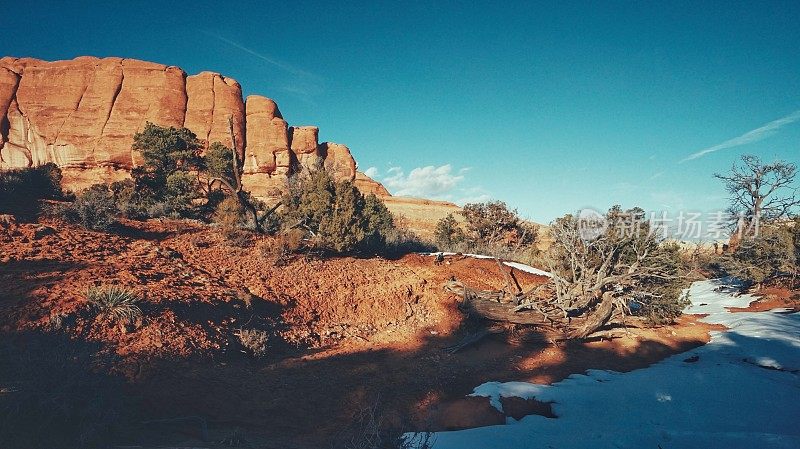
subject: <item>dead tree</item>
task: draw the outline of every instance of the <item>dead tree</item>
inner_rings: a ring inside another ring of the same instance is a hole
[[[629,306],[631,302],[645,303],[651,298],[673,293],[669,288],[673,288],[678,277],[670,253],[663,250],[659,238],[646,223],[640,223],[635,227],[629,227],[626,221],[644,216],[640,210],[624,212],[613,208],[608,215],[610,227],[600,235],[587,238],[576,218],[569,216],[558,220],[550,226],[553,242],[548,254],[548,264],[552,276],[548,282],[525,292],[513,287],[511,275],[504,272],[507,286],[499,290],[476,290],[454,279],[445,284],[446,290],[460,297],[460,307],[467,312],[491,321],[533,326],[552,339],[584,338],[599,330],[616,316],[623,317],[631,312]]]
[[[236,148],[236,140],[233,128],[232,115],[229,119],[229,129],[232,145],[232,162],[233,184],[223,177],[214,177],[209,180],[209,189],[213,188],[215,184],[219,185],[236,198],[242,208],[248,212],[254,223],[255,230],[260,233],[264,232],[263,224],[265,220],[277,210],[282,205],[280,201],[271,208],[262,214],[260,214],[250,199],[248,193],[244,191],[241,176],[241,169]]]
[[[741,167],[734,164],[729,172],[724,174],[716,173],[715,177],[723,181],[730,196],[730,202],[729,212],[734,216],[741,216],[741,221],[737,229],[739,238],[757,236],[761,225],[762,221],[775,220],[788,216],[800,203],[800,199],[796,195],[797,188],[793,186],[796,173],[796,165],[779,160],[768,165],[763,163],[757,156],[745,155],[740,158],[743,164]]]

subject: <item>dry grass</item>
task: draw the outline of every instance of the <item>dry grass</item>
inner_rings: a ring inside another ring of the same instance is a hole
[[[252,355],[257,358],[261,358],[267,354],[269,339],[269,335],[266,331],[254,329],[238,329],[234,334],[238,339],[242,346]]]

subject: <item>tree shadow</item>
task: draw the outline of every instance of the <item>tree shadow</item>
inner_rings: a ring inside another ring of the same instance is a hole
[[[113,441],[125,424],[134,420],[134,413],[137,409],[135,394],[131,395],[123,379],[107,373],[112,360],[98,345],[70,338],[63,333],[25,332],[0,334],[0,446],[11,449],[59,447],[102,447]]]
[[[109,232],[121,237],[137,240],[158,241],[163,240],[175,234],[175,231],[155,231],[148,229],[144,226],[136,226],[137,222],[129,221],[123,222],[115,222],[109,230]]]
[[[352,349],[332,352],[304,351],[300,354],[273,354],[262,361],[243,357],[150,358],[148,374],[124,384],[109,366],[115,359],[97,345],[67,338],[61,334],[21,333],[2,338],[14,349],[3,353],[0,362],[5,368],[27,364],[33,368],[3,370],[5,384],[20,382],[9,377],[9,372],[21,377],[44,397],[60,397],[59,377],[76,383],[75,390],[108,397],[76,401],[68,408],[55,408],[64,418],[49,417],[46,402],[30,401],[30,416],[44,415],[24,425],[26,437],[9,425],[0,436],[0,441],[16,447],[48,447],[49,440],[37,440],[35,426],[59,418],[73,426],[53,427],[49,434],[82,444],[81,434],[89,432],[103,442],[146,446],[195,444],[221,441],[236,430],[252,444],[280,447],[340,447],[337,443],[354,436],[346,434],[356,416],[365,409],[376,405],[386,427],[408,430],[446,430],[505,422],[506,416],[492,410],[487,401],[472,398],[469,413],[494,415],[453,421],[454,410],[466,411],[458,403],[477,386],[487,381],[529,380],[540,375],[552,382],[589,368],[622,371],[639,368],[677,350],[657,342],[641,342],[635,360],[626,360],[619,352],[575,341],[555,348],[542,341],[509,342],[508,336],[495,335],[452,355],[442,350],[471,330],[468,326],[450,336],[423,332],[415,346]],[[224,316],[232,311],[210,304],[190,304],[175,308],[181,319],[198,320],[203,316]],[[533,368],[525,367],[525,358],[550,348],[559,355],[548,363],[539,363]],[[533,403],[533,408],[518,407],[507,412],[516,419],[531,413],[547,414],[540,404]],[[267,303],[254,311],[275,314],[281,310]],[[104,421],[109,413],[118,418],[112,425]],[[0,404],[8,404],[6,396],[0,395]],[[100,421],[96,407],[104,410]],[[86,423],[98,421],[85,431]]]
[[[493,335],[452,355],[443,350],[485,323],[463,320],[460,327],[447,335],[434,333],[433,329],[422,329],[413,341],[400,345],[344,344],[339,348],[309,349],[275,338],[269,355],[261,360],[246,356],[232,337],[226,349],[210,356],[168,357],[154,353],[136,353],[123,358],[112,356],[113,348],[83,341],[81,335],[71,339],[59,332],[25,332],[0,335],[0,388],[13,388],[10,395],[0,389],[0,411],[10,414],[24,406],[31,408],[8,422],[29,421],[0,427],[0,447],[88,447],[113,443],[145,446],[218,444],[238,430],[252,446],[299,448],[340,447],[341,440],[353,437],[351,424],[366,408],[375,407],[388,428],[408,430],[444,430],[502,423],[507,419],[479,397],[463,402],[476,386],[488,381],[536,380],[550,383],[590,368],[623,371],[639,368],[669,355],[704,343],[698,340],[678,349],[661,343],[645,341],[629,352],[601,347],[594,343],[573,341],[552,347],[538,330],[530,329],[523,336]],[[146,315],[171,310],[177,322],[200,325],[209,332],[217,332],[218,324],[236,318],[235,327],[263,329],[278,335],[287,325],[280,317],[296,300],[287,296],[274,301],[253,296],[217,302],[164,301],[142,304]],[[22,261],[0,265],[0,279],[10,283],[29,270],[42,274],[35,282],[55,282],[76,265],[54,261]],[[20,282],[16,291],[3,297],[0,307],[10,308],[13,303],[32,298],[35,286]],[[121,379],[119,363],[146,365],[147,369],[133,378]],[[547,414],[544,406],[533,404],[508,411],[515,419],[529,413]],[[537,359],[544,351],[553,351],[552,358]],[[80,396],[65,398],[64,387]]]
[[[86,265],[78,262],[68,262],[52,259],[28,259],[24,260],[13,260],[5,262],[0,262],[0,285],[4,286],[0,290],[0,307],[12,308],[17,305],[34,299],[33,292],[38,289],[47,287],[59,281],[68,275],[70,271],[80,269]],[[0,323],[9,318],[7,316],[0,319]]]

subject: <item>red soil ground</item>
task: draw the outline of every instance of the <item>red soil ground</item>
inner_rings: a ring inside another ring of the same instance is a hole
[[[778,308],[785,308],[800,312],[800,295],[796,292],[783,287],[769,286],[753,293],[759,295],[758,299],[745,308],[728,308],[732,312],[758,312],[767,311]]]
[[[402,429],[441,430],[504,423],[506,417],[490,407],[486,398],[464,398],[476,386],[488,380],[553,382],[590,368],[623,371],[641,368],[670,355],[706,343],[711,326],[699,322],[696,316],[684,316],[673,326],[647,328],[634,320],[623,338],[552,345],[536,340],[530,331],[512,330],[451,355],[442,349],[457,342],[477,325],[458,310],[455,298],[442,291],[443,283],[452,276],[480,288],[499,288],[505,279],[494,261],[452,257],[438,266],[431,257],[410,254],[398,259],[364,258],[295,259],[276,267],[271,238],[256,238],[242,247],[234,246],[209,227],[188,222],[128,222],[113,234],[103,234],[48,221],[36,224],[0,224],[0,337],[15,338],[23,332],[63,336],[66,342],[95,342],[113,361],[104,375],[121,377],[138,420],[124,431],[121,444],[214,446],[200,440],[199,426],[183,421],[153,422],[198,415],[208,422],[208,440],[220,442],[234,431],[259,447],[327,447],[365,408],[375,405],[388,424]],[[137,328],[124,328],[96,319],[86,305],[86,288],[103,284],[123,285],[141,294],[144,318]],[[259,360],[244,354],[233,333],[242,327],[269,330],[271,337],[269,355]],[[533,401],[507,401],[508,415],[517,418],[532,413],[548,414],[548,406]],[[544,278],[515,272],[524,288],[542,282]]]

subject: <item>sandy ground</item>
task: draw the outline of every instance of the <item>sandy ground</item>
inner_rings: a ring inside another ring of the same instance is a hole
[[[506,418],[483,398],[464,398],[485,379],[553,382],[590,368],[626,371],[644,367],[669,355],[704,344],[713,326],[698,322],[695,316],[684,316],[673,326],[646,328],[634,319],[622,338],[555,345],[541,341],[533,331],[513,329],[452,355],[444,350],[478,326],[457,309],[455,300],[441,288],[452,275],[482,289],[503,286],[504,278],[493,260],[450,258],[440,265],[425,256],[311,259],[297,257],[277,265],[269,238],[257,238],[236,247],[212,229],[191,222],[128,222],[112,234],[101,234],[55,222],[4,225],[0,231],[0,331],[23,346],[31,334],[59,339],[60,344],[93,343],[112,361],[100,374],[124,380],[126,402],[138,418],[123,429],[119,444],[215,446],[234,432],[258,447],[326,447],[342,435],[365,409],[375,407],[388,425],[409,430],[446,430],[502,423]],[[97,319],[86,306],[85,293],[89,285],[120,284],[141,294],[144,318],[137,327],[126,329]],[[233,334],[240,328],[260,328],[270,333],[269,355],[257,360],[244,353]],[[508,402],[507,416],[549,413],[541,405],[530,401]],[[174,418],[201,416],[209,428],[204,442],[198,424]],[[544,281],[541,277],[516,272],[524,288]]]

